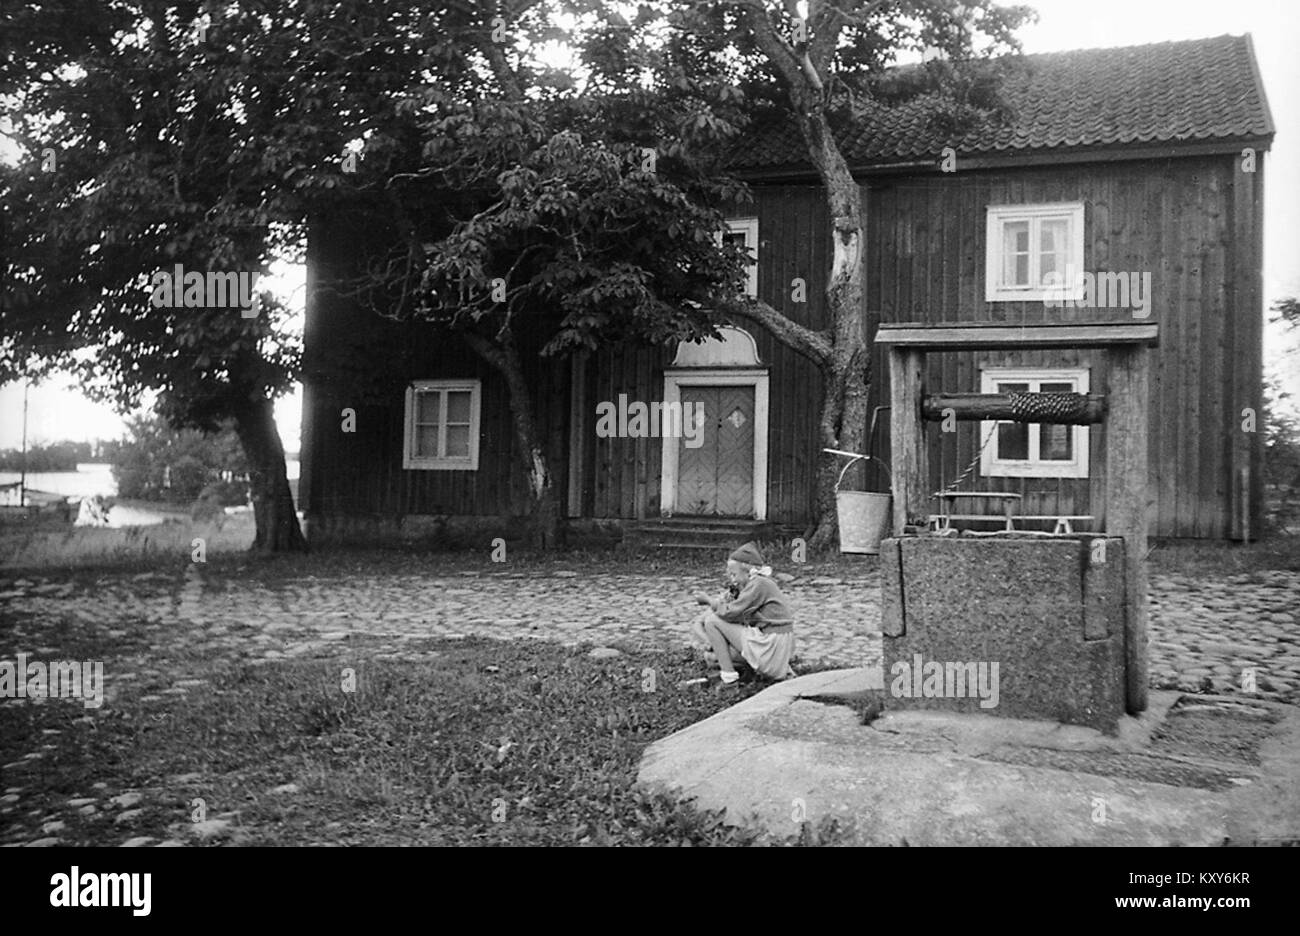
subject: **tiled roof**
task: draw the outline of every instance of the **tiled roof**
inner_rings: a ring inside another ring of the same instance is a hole
[[[865,166],[939,158],[944,147],[952,146],[961,157],[1029,155],[1085,147],[1186,144],[1271,136],[1274,130],[1249,36],[1245,35],[1127,47],[1029,55],[1020,59],[1026,67],[1010,71],[1003,92],[1012,110],[1008,123],[971,130],[958,140],[934,127],[922,104],[877,105],[840,140],[851,166]],[[797,128],[788,127],[749,132],[730,163],[734,169],[797,168],[808,164]]]

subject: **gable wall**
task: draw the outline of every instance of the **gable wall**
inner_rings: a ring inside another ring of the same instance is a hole
[[[1256,206],[1262,176],[1239,173],[1239,160],[1223,155],[1187,159],[1042,167],[873,178],[867,181],[869,329],[884,321],[1001,321],[1031,324],[1052,321],[1134,321],[1131,310],[1048,308],[1041,302],[991,303],[984,301],[985,223],[987,205],[1063,201],[1085,202],[1085,270],[1151,272],[1151,319],[1161,324],[1161,346],[1152,353],[1150,437],[1152,536],[1217,537],[1241,535],[1239,468],[1258,463],[1258,437],[1240,432],[1242,407],[1259,408],[1261,313],[1257,289]],[[1104,475],[1105,425],[1091,427],[1093,469],[1088,479],[982,479],[977,472],[957,489],[1018,491],[1025,496],[1024,513],[1099,513]],[[1105,355],[1098,352],[966,353],[929,356],[927,392],[978,392],[980,366],[1017,365],[1038,366],[1079,365],[1091,368],[1092,392],[1106,392]],[[957,433],[942,433],[931,423],[931,482],[938,491],[955,481],[977,454],[978,423],[959,423]],[[888,402],[888,373],[884,353],[873,350],[875,406]],[[961,512],[979,512],[967,502]]]

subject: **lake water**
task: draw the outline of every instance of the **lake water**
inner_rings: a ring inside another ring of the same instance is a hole
[[[36,472],[27,474],[27,488],[77,498],[98,495],[108,497],[117,496],[117,486],[112,474],[112,466],[104,463],[79,463],[76,472]],[[164,517],[161,513],[125,506],[114,506],[109,515],[109,527],[120,527],[163,523]],[[0,485],[15,483],[20,480],[20,473],[0,471]],[[286,462],[288,477],[293,480],[299,476],[299,464],[295,459]],[[182,505],[181,512],[189,513]]]

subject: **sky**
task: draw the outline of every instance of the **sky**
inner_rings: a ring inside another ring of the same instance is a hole
[[[1300,296],[1300,124],[1300,5],[1284,0],[1068,0],[1028,0],[1039,13],[1039,22],[1018,32],[1026,53],[1138,45],[1148,43],[1250,33],[1277,133],[1265,163],[1264,307],[1285,296]],[[29,389],[28,436],[30,442],[116,438],[124,432],[121,418],[109,408],[87,401],[67,378]],[[1277,326],[1265,326],[1265,371],[1279,375],[1285,387],[1300,401],[1300,334],[1284,335]],[[0,388],[0,449],[17,448],[21,443],[23,386],[19,384]],[[301,394],[297,391],[277,402],[276,416],[287,451],[298,449],[301,414]],[[303,296],[301,269],[280,269],[276,277],[258,282],[290,296],[300,310]]]

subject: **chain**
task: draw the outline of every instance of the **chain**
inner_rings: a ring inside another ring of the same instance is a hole
[[[944,489],[946,493],[954,490],[964,481],[968,478],[979,462],[984,451],[996,434],[997,430],[997,424],[995,423],[992,430],[988,435],[970,463],[965,470],[954,482]]]

